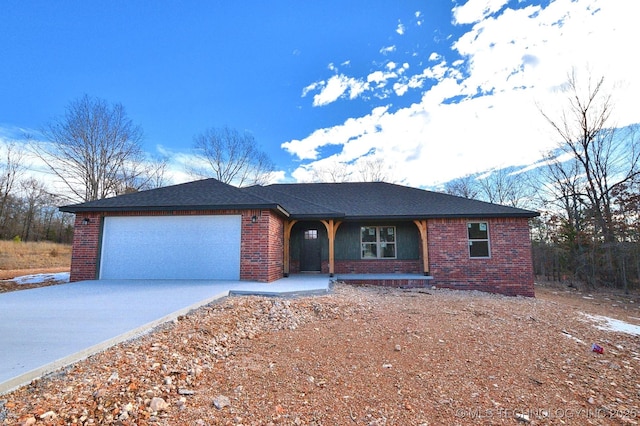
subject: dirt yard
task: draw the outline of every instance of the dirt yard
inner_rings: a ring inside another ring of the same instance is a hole
[[[46,273],[68,272],[70,268],[72,247],[68,244],[59,244],[48,242],[23,242],[0,240],[0,293],[4,292],[20,290],[48,285],[58,284],[58,282],[51,280],[42,283],[32,284],[18,284],[11,279],[21,276]]]
[[[288,299],[235,296],[202,308],[137,339],[117,346],[13,392],[0,396],[0,424],[228,425],[408,425],[537,424],[600,425],[639,424],[640,418],[640,336],[598,328],[602,324],[584,314],[601,315],[640,325],[640,299],[635,295],[589,294],[570,289],[538,286],[536,299],[506,297],[473,292],[426,289],[405,290],[337,285],[331,295]],[[604,348],[602,354],[591,351],[593,342]]]

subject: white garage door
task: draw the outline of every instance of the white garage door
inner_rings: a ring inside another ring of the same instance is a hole
[[[240,276],[240,258],[241,216],[233,215],[218,216],[106,217],[104,223],[100,267],[100,279],[223,279],[238,280]]]

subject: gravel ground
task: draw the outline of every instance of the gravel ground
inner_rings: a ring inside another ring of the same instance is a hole
[[[0,396],[0,424],[216,425],[446,425],[487,424],[638,424],[640,420],[640,336],[598,328],[596,320],[583,314],[604,315],[635,324],[640,324],[639,298],[605,293],[592,295],[565,288],[537,287],[537,298],[513,298],[482,293],[427,289],[407,290],[337,285],[331,295],[295,298],[234,297],[206,306],[135,340],[123,343],[13,392]],[[591,351],[593,342],[604,348],[602,354]]]

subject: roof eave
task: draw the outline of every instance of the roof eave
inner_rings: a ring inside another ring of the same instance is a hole
[[[532,218],[540,216],[540,213],[531,211],[533,212],[506,213],[462,213],[442,215],[427,215],[422,218],[428,219],[445,218]]]
[[[334,219],[345,219],[345,215],[341,213],[321,214],[312,213],[310,214],[291,214],[291,219],[302,220],[313,220]]]
[[[428,219],[444,219],[448,218],[455,219],[470,218],[468,219],[491,218],[533,218],[541,215],[537,212],[521,213],[490,213],[486,214],[482,213],[456,214],[438,214],[398,215],[355,215],[351,216],[347,215],[329,215],[307,214],[301,214],[291,215],[291,218],[301,220],[341,219],[351,221],[384,221],[405,220]]]
[[[60,212],[75,213],[102,212],[127,212],[176,211],[202,211],[211,210],[215,211],[226,210],[240,210],[263,209],[274,210],[287,217],[291,216],[283,207],[278,204],[269,203],[271,204],[235,204],[213,205],[195,205],[189,206],[177,205],[155,206],[122,206],[90,207],[76,206],[72,205],[59,207]]]

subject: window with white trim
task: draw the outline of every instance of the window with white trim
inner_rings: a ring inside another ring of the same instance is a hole
[[[361,258],[364,259],[389,258],[396,258],[396,228],[393,226],[363,226],[361,229]]]
[[[468,222],[468,229],[469,254],[471,258],[486,258],[490,257],[489,231],[487,222]]]

